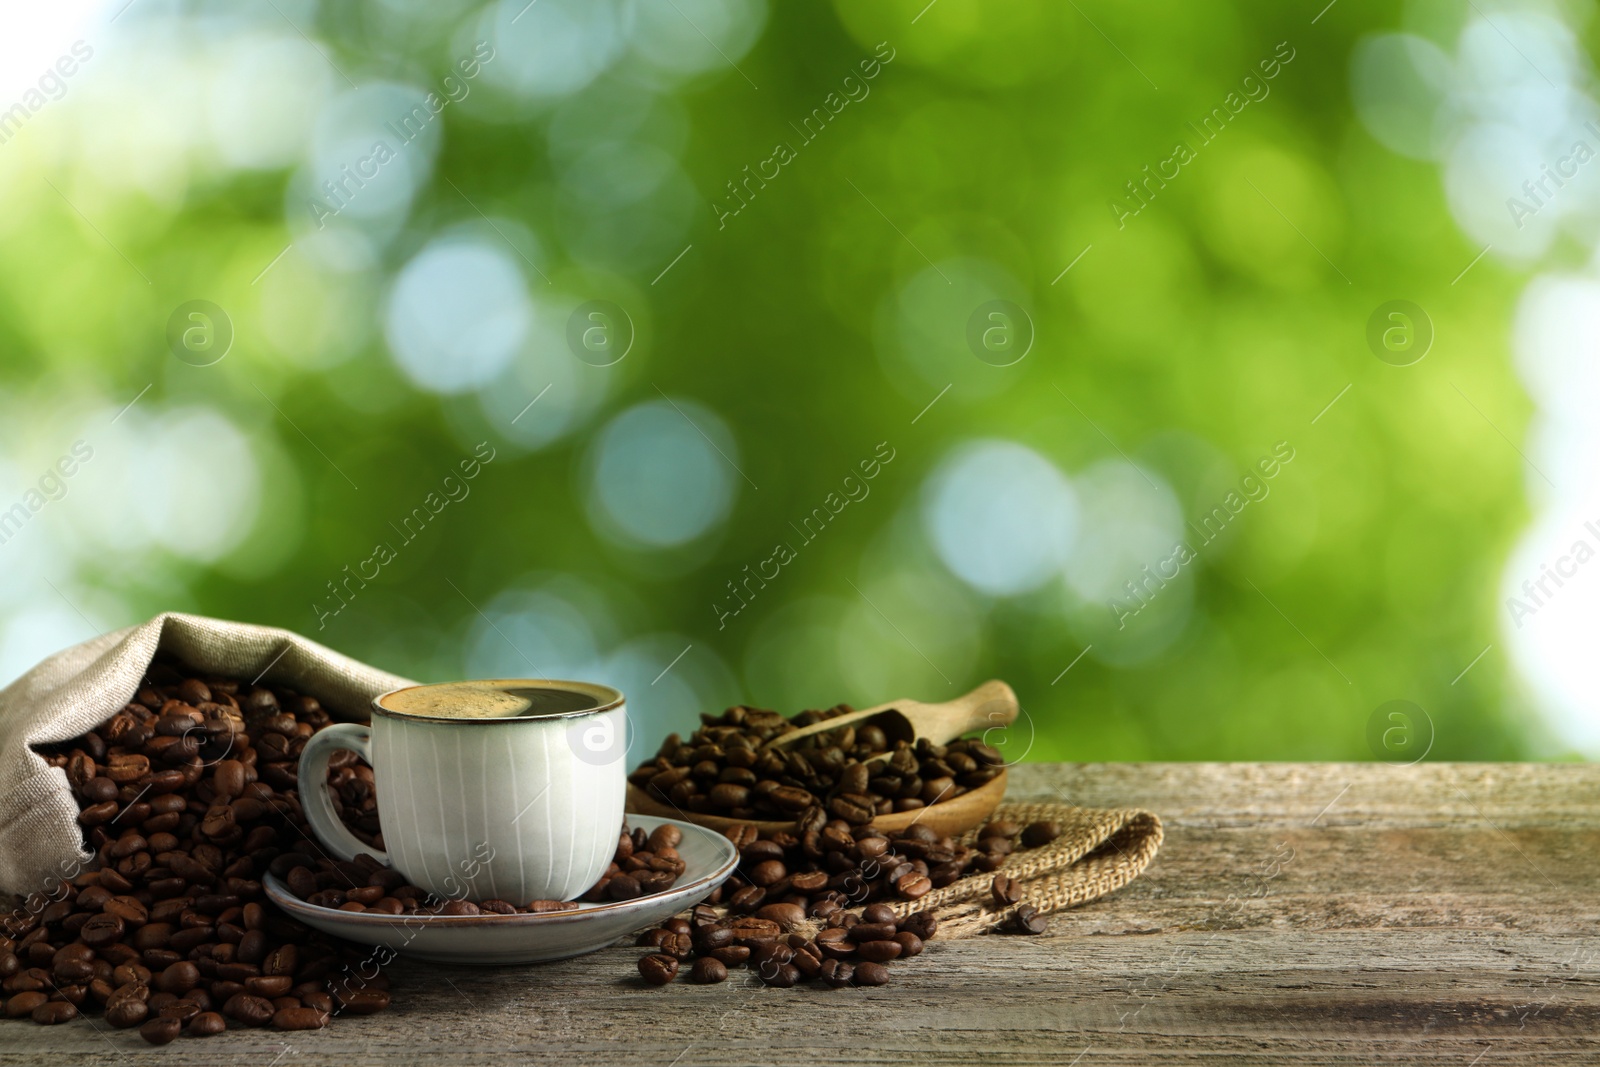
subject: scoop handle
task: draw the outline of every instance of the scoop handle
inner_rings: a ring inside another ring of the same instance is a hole
[[[993,678],[953,701],[929,707],[925,713],[931,721],[924,726],[919,724],[919,734],[938,744],[943,744],[970,732],[1008,726],[1017,719],[1020,707],[1015,693],[1007,683]]]

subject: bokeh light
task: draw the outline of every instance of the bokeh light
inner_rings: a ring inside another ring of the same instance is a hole
[[[419,680],[545,672],[610,680],[628,689],[642,746],[736,700],[782,709],[946,696],[995,675],[1013,683],[1038,727],[1028,758],[1370,758],[1362,730],[1373,706],[1402,696],[1427,708],[1440,730],[1433,759],[1600,754],[1600,675],[1589,669],[1600,587],[1582,567],[1526,615],[1511,607],[1598,522],[1595,346],[1600,334],[1600,161],[1600,122],[1589,15],[1560,5],[1342,2],[1320,16],[1258,0],[1164,11],[952,0],[783,7],[760,0],[357,0],[223,8],[110,1],[22,8],[0,18],[0,108],[27,112],[0,129],[0,350],[0,516],[21,501],[27,524],[0,544],[0,681],[64,645],[174,609],[282,625]],[[1400,298],[1425,309],[1437,337],[1428,358],[1407,367],[1374,360],[1364,333],[1375,307]],[[1171,579],[1147,578],[1281,441],[1296,457]],[[236,336],[227,358],[204,368],[173,357],[164,332],[174,308],[199,299],[223,309]],[[329,583],[432,500],[436,516],[344,611],[318,620]],[[621,308],[632,342],[615,363],[574,352],[567,326],[581,307]],[[28,507],[30,489],[81,439],[95,451],[61,497]],[[1018,361],[973,345],[998,301],[1031,342]],[[1268,58],[1289,53],[1263,93],[1234,109]],[[47,70],[75,55],[76,71],[29,103]],[[1227,128],[1203,140],[1193,126],[1222,108]],[[1155,180],[1181,139],[1195,157]]]
[[[599,530],[645,547],[668,548],[700,538],[726,517],[734,495],[738,449],[722,421],[702,405],[683,399],[666,398],[634,406],[611,420],[597,435],[591,459],[590,512]]]

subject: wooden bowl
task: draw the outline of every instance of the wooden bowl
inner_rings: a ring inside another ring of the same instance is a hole
[[[955,835],[980,825],[992,815],[1004,796],[1009,771],[1002,769],[1000,774],[984,785],[952,799],[919,809],[877,816],[872,825],[887,833],[903,830],[915,823],[927,827],[940,835]],[[794,821],[741,820],[718,815],[687,812],[656,800],[643,790],[629,783],[627,787],[626,810],[631,813],[684,820],[722,832],[741,824],[753,825],[762,833],[794,830]]]

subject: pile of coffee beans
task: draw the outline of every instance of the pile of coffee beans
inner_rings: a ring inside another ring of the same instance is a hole
[[[703,724],[686,742],[674,733],[665,740],[656,757],[629,774],[630,781],[659,800],[687,812],[718,815],[741,820],[791,820],[815,805],[851,826],[864,826],[877,816],[909,811],[959,796],[991,781],[1002,771],[1003,757],[996,749],[978,740],[958,740],[945,745],[900,740],[890,744],[881,727],[846,725],[802,738],[789,747],[767,747],[774,740],[802,728],[852,711],[847,704],[823,711],[806,711],[789,720],[774,711],[738,706],[718,716],[702,715]]]
[[[388,981],[361,950],[323,937],[283,914],[263,895],[261,878],[268,870],[287,876],[296,856],[321,851],[307,839],[297,788],[297,760],[307,738],[331,721],[315,699],[282,688],[194,674],[170,662],[155,663],[130,703],[99,729],[67,742],[41,748],[40,755],[63,771],[79,802],[84,845],[95,859],[29,896],[18,910],[0,917],[0,980],[6,1016],[52,1025],[98,1009],[113,1028],[136,1027],[153,1044],[167,1044],[181,1033],[208,1037],[231,1026],[273,1026],[288,1030],[320,1028],[339,1013],[368,1014],[389,1006]]]
[[[342,821],[352,834],[365,843],[380,851],[385,849],[378,816],[373,772],[354,751],[346,750],[334,750],[329,760],[329,783]]]
[[[926,909],[901,917],[891,903],[911,902],[968,874],[995,872],[1016,848],[1043,847],[1061,834],[1057,824],[1042,821],[1023,827],[999,819],[985,825],[972,848],[917,825],[894,835],[825,816],[815,806],[802,816],[794,833],[760,834],[748,824],[733,828],[727,835],[741,851],[739,868],[722,889],[727,912],[709,905],[696,906],[690,919],[677,917],[640,936],[638,945],[654,949],[637,964],[645,983],[661,986],[673,980],[683,962],[694,959],[689,979],[703,984],[725,981],[729,969],[748,965],[767,985],[787,987],[806,979],[818,979],[830,986],[878,986],[889,981],[888,962],[918,955],[939,927],[935,915]],[[995,904],[1013,908],[1005,928],[1014,933],[1035,934],[1046,931],[1045,919],[1021,900],[1020,885],[998,872],[990,885]]]
[[[441,899],[422,888],[407,884],[403,875],[368,855],[358,855],[353,861],[345,862],[288,852],[274,861],[274,867],[285,869],[284,881],[292,893],[311,904],[347,911],[369,911],[395,915],[535,914],[578,909],[577,901],[536,900],[519,905],[496,898],[474,902],[464,899]],[[579,899],[594,903],[626,900],[670,890],[687,866],[675,850],[682,834],[669,825],[650,833],[624,826],[609,870]]]

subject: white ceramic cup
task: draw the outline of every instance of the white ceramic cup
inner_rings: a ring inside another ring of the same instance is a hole
[[[537,679],[488,681],[486,685],[554,689],[590,698],[595,706],[578,711],[493,718],[466,718],[397,712],[385,703],[396,694],[443,687],[408,687],[375,698],[371,724],[335,724],[311,735],[298,762],[302,805],[311,829],[332,855],[347,860],[364,852],[396,868],[413,884],[449,899],[500,899],[519,906],[535,900],[571,900],[591,887],[611,863],[624,815],[626,715],[623,693],[610,687],[580,682]],[[329,758],[340,749],[354,750],[373,767],[385,852],[364,844],[343,826],[326,782]]]

